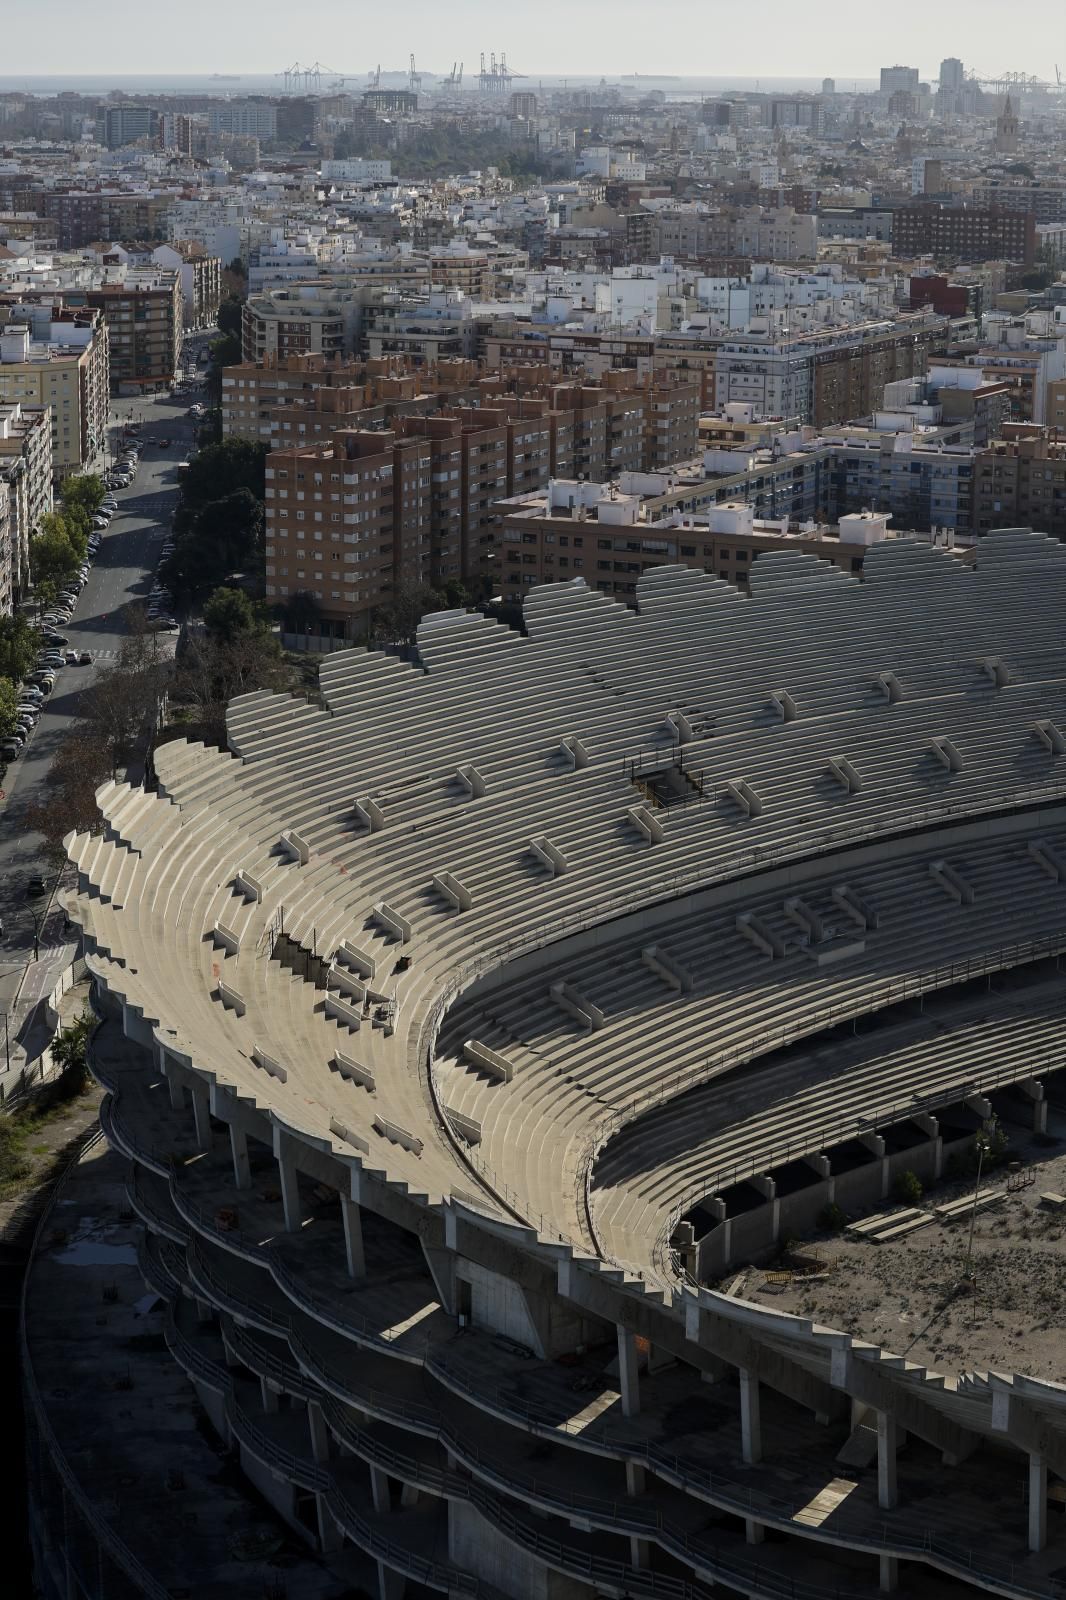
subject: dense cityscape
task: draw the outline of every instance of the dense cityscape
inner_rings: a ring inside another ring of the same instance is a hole
[[[276,72],[0,82],[0,1229],[14,1489],[5,1507],[11,1600],[417,1600],[436,1594],[497,1600],[1066,1598],[1066,995],[1066,92],[1059,72],[869,64],[867,79],[527,73],[496,49],[447,70],[293,64]]]

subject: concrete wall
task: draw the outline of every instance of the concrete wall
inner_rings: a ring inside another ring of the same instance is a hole
[[[460,1258],[456,1262],[456,1277],[470,1285],[471,1316],[474,1325],[491,1329],[535,1350],[540,1351],[541,1342],[528,1310],[521,1290],[508,1279],[473,1262]]]
[[[595,1589],[576,1579],[556,1573],[542,1565],[537,1558],[506,1539],[472,1505],[452,1500],[449,1504],[449,1557],[455,1564],[471,1572],[502,1593],[518,1600],[585,1600],[596,1593]]]

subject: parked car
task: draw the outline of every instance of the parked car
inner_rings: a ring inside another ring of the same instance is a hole
[[[79,665],[86,666],[92,665],[93,658],[90,651],[86,650],[82,650],[79,656]]]
[[[65,653],[65,664],[69,666],[76,666],[78,663],[78,651],[68,649]]]
[[[28,897],[35,898],[44,895],[47,891],[47,881],[43,875],[39,874],[35,874],[30,877],[27,887],[27,893]]]
[[[48,632],[44,636],[47,643],[52,646],[67,646],[70,640],[64,634],[53,632]]]
[[[6,763],[11,761],[17,758],[21,752],[21,747],[17,741],[13,739],[5,739],[0,744],[0,759]]]

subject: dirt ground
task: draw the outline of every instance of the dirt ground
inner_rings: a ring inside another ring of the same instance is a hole
[[[804,1316],[879,1344],[892,1353],[948,1373],[995,1369],[1066,1382],[1066,1215],[1041,1208],[1042,1192],[1066,1193],[1066,1118],[1053,1112],[1048,1121],[1050,1140],[1035,1141],[1014,1128],[1010,1155],[1035,1168],[1033,1185],[1005,1196],[997,1206],[976,1215],[973,1246],[974,1295],[964,1285],[970,1215],[950,1225],[935,1222],[901,1239],[881,1245],[844,1234],[811,1236],[811,1244],[830,1268],[824,1277],[781,1288],[766,1282],[764,1267],[749,1268],[734,1294]],[[928,1189],[918,1206],[924,1211],[974,1191],[973,1177]],[[982,1179],[982,1190],[1005,1188],[1006,1172],[1001,1167]],[[887,1205],[877,1210],[906,1209]]]

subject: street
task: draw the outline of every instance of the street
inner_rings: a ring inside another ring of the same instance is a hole
[[[39,921],[48,901],[27,899],[27,883],[32,874],[51,871],[39,853],[40,837],[25,826],[26,811],[47,796],[45,781],[52,762],[77,713],[80,696],[99,674],[116,660],[126,628],[125,606],[146,598],[177,495],[178,468],[192,444],[193,426],[186,414],[191,398],[172,400],[167,395],[113,400],[112,415],[116,428],[130,416],[141,421],[142,456],[135,481],[128,489],[115,490],[119,508],[107,529],[71,621],[61,627],[72,650],[92,652],[92,666],[64,666],[22,755],[8,766],[0,806],[0,910],[4,931],[0,944],[0,1004],[7,1018],[11,1046],[23,1036],[36,1001],[48,994],[70,957],[70,945],[63,937],[63,913],[57,905],[39,929],[40,960],[34,960],[35,913]],[[147,442],[154,436],[172,440],[167,450]]]

